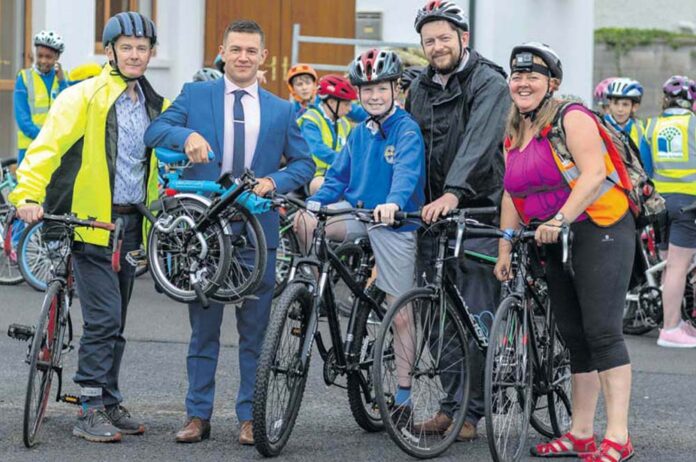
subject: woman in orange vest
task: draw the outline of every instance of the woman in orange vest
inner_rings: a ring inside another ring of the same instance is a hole
[[[513,102],[507,128],[505,189],[501,210],[502,229],[517,228],[521,221],[541,221],[535,236],[538,245],[547,244],[545,269],[551,305],[559,329],[570,351],[572,382],[572,423],[568,433],[547,443],[537,445],[530,451],[537,457],[579,456],[588,462],[626,461],[634,454],[627,428],[631,383],[631,365],[622,332],[622,313],[633,262],[635,243],[635,224],[624,192],[606,179],[616,175],[601,138],[594,117],[581,105],[571,105],[562,113],[566,145],[572,157],[572,162],[564,162],[553,149],[545,130],[556,117],[562,102],[551,97],[563,78],[560,58],[549,46],[538,43],[527,43],[512,49],[510,91]],[[564,271],[558,237],[562,226],[570,226],[573,233],[573,277]],[[604,438],[599,446],[594,439],[594,417],[600,388],[605,395],[607,426]],[[503,238],[499,245],[499,258],[494,272],[500,281],[510,279],[511,243]]]

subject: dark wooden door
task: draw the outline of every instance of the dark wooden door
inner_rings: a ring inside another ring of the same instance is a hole
[[[244,18],[252,19],[259,23],[266,35],[266,47],[269,51],[268,57],[262,69],[266,70],[267,83],[264,88],[286,98],[288,94],[284,79],[285,74],[291,65],[292,27],[293,23],[301,23],[302,35],[309,35],[352,38],[355,32],[355,0],[258,0],[250,1],[206,0],[205,53],[205,64],[210,66],[217,55],[224,31],[228,24],[234,20]],[[300,46],[300,58],[303,62],[329,64],[347,64],[353,56],[354,50],[352,46],[323,45],[318,44],[305,44]]]

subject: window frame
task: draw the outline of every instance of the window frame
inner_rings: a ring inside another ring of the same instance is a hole
[[[102,2],[103,6],[103,24],[106,24],[110,17],[111,5],[111,0],[95,0],[95,2]],[[97,37],[97,31],[95,29],[94,45],[94,53],[97,55],[104,55],[105,53],[104,47],[101,38],[101,36]],[[152,13],[150,19],[157,25],[157,0],[150,0],[151,2]],[[128,5],[129,11],[140,11],[139,6],[140,0],[128,0]],[[98,23],[95,8],[95,28]]]

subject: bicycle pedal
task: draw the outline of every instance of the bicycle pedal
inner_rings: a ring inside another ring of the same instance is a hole
[[[20,341],[28,341],[34,337],[35,330],[33,326],[29,326],[17,324],[11,324],[8,329],[7,335],[11,338]]]
[[[60,401],[70,404],[76,405],[80,405],[80,397],[78,396],[67,394],[65,394],[60,397]]]

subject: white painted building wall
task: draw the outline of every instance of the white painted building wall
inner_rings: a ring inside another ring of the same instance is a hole
[[[173,98],[178,94],[184,82],[189,81],[204,60],[204,40],[205,0],[160,0],[157,9],[158,46],[156,52],[156,56],[152,58],[146,75],[156,90],[166,97]],[[96,55],[94,51],[95,7],[95,0],[72,0],[68,3],[52,0],[33,0],[32,34],[44,29],[54,30],[63,36],[66,44],[66,50],[61,58],[62,65],[68,69],[80,64],[92,61],[101,64],[107,61],[105,55]]]
[[[594,2],[589,0],[476,0],[476,15],[472,31],[475,36],[475,46],[483,55],[507,68],[507,63],[512,46],[528,40],[541,40],[555,48],[563,60],[566,77],[562,86],[562,92],[575,94],[590,101],[592,83]],[[176,96],[184,82],[188,81],[204,60],[204,43],[205,0],[159,0],[157,11],[157,25],[160,38],[156,56],[151,61],[147,76],[163,95],[171,98]],[[68,3],[52,0],[33,0],[33,34],[43,29],[54,29],[64,36],[67,48],[62,59],[65,68],[70,68],[88,61],[105,62],[105,56],[94,54],[95,0],[72,0]],[[383,13],[383,40],[419,43],[419,38],[413,27],[416,11],[424,4],[424,0],[356,0],[356,11],[379,11]],[[460,5],[469,12],[468,0],[460,0]]]
[[[508,71],[508,61],[512,47],[526,41],[541,41],[550,45],[560,54],[563,63],[565,76],[560,93],[574,94],[590,102],[592,89],[593,56],[594,2],[589,0],[477,0],[476,7],[476,17],[472,23],[472,33],[475,38],[475,49],[486,57],[501,65]],[[356,0],[356,11],[378,11],[383,13],[383,40],[419,43],[419,38],[413,27],[416,11],[426,3],[422,0]],[[468,12],[470,2],[459,0],[459,4]]]

